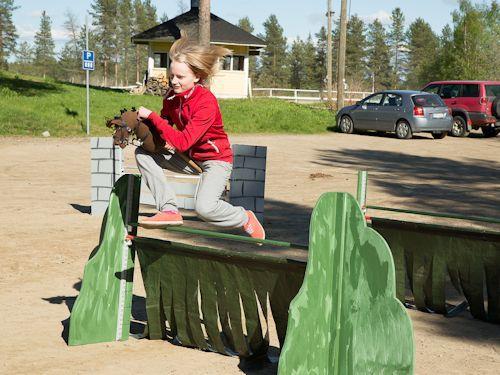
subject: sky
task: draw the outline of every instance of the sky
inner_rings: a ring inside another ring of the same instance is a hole
[[[253,0],[249,1],[219,0],[211,0],[211,11],[215,14],[229,22],[237,24],[238,20],[247,16],[255,28],[254,35],[264,32],[263,23],[271,14],[275,14],[289,42],[298,37],[305,39],[310,34],[314,37],[321,27],[326,25],[326,18],[327,0]],[[370,22],[377,18],[385,25],[389,25],[391,12],[394,8],[399,6],[405,16],[405,22],[407,26],[419,17],[427,21],[435,32],[439,34],[444,26],[452,21],[450,13],[458,7],[458,0],[386,0],[382,1],[364,0],[348,0],[348,14],[357,14],[365,21]],[[42,10],[46,11],[52,21],[52,35],[56,45],[56,51],[60,50],[68,38],[63,26],[65,19],[65,14],[69,11],[75,15],[82,25],[85,21],[85,15],[91,8],[92,0],[61,1],[57,0],[14,0],[14,4],[20,7],[13,12],[13,20],[19,36],[19,40],[32,43],[36,32],[39,28]],[[159,19],[165,13],[170,19],[181,13],[181,3],[187,11],[190,7],[190,0],[152,0],[152,4],[156,6]],[[340,0],[332,0],[333,8],[336,18],[340,13]],[[490,0],[473,0],[474,3],[490,3]]]

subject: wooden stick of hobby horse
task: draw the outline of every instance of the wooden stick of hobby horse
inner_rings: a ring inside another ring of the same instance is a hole
[[[201,168],[196,163],[183,153],[182,153],[175,151],[186,163],[200,174],[203,172]]]

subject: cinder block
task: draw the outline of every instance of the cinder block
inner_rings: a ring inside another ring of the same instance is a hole
[[[233,167],[234,169],[239,168],[243,168],[244,166],[244,162],[245,158],[242,156],[234,156],[233,159]]]
[[[178,208],[185,208],[185,198],[183,197],[177,197],[177,204]]]
[[[255,170],[255,180],[258,181],[265,181],[265,170]]]
[[[185,209],[189,209],[194,210],[195,206],[195,199],[193,198],[184,198],[184,207]]]
[[[195,196],[196,190],[197,185],[192,183],[183,183],[181,182],[169,181],[170,186],[171,186],[177,195],[191,196]]]
[[[91,152],[91,159],[112,159],[112,156],[111,149],[92,149]]]
[[[230,203],[234,206],[241,206],[245,208],[246,210],[250,210],[254,211],[255,209],[255,199],[252,197],[240,197],[238,198],[232,198],[230,199]]]
[[[140,203],[142,204],[156,206],[156,202],[155,202],[154,198],[148,189],[147,191],[141,191],[140,199]]]
[[[111,188],[99,187],[98,190],[98,199],[96,200],[103,201],[109,201],[110,195],[112,189]]]
[[[95,173],[98,172],[98,168],[99,162],[98,160],[91,160],[91,173]]]
[[[99,160],[99,170],[97,170],[101,173],[113,173],[113,161],[112,159],[109,159],[105,160]],[[116,169],[115,172],[116,174]]]
[[[264,213],[264,198],[257,198],[255,199],[255,203],[256,209],[255,207],[256,212]]]
[[[91,204],[91,214],[94,215],[99,215],[104,214],[108,206],[108,202],[100,201],[93,201]]]
[[[264,158],[250,157],[245,157],[244,166],[246,168],[260,169],[262,170],[266,169],[266,159]]]
[[[244,181],[243,184],[243,196],[246,197],[264,197],[264,184],[263,182],[255,181]]]
[[[96,187],[92,187],[91,190],[91,201],[96,201],[98,200],[97,195],[98,197],[98,188]]]
[[[237,169],[233,169],[231,177],[232,180],[254,180],[255,178],[255,169],[243,168],[235,168]]]
[[[232,147],[234,155],[241,156],[255,156],[256,154],[256,146],[244,145],[239,145],[237,144]]]
[[[90,146],[91,150],[93,148],[97,148],[98,146],[98,137],[91,137],[90,140]]]
[[[264,223],[264,214],[256,212],[255,213],[255,214],[259,222],[262,224]]]
[[[91,186],[94,187],[112,187],[112,176],[111,174],[97,173],[93,173],[91,176]]]
[[[230,198],[235,197],[242,197],[243,195],[243,181],[232,181],[231,184],[229,194]]]
[[[258,157],[264,157],[264,159],[267,155],[267,147],[263,146],[257,146],[256,149],[256,154],[254,154]]]
[[[103,149],[107,148],[110,149],[114,147],[113,142],[113,138],[111,137],[99,137],[98,140],[98,147],[99,149]]]

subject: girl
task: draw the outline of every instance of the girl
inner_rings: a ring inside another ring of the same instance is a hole
[[[202,46],[189,41],[184,35],[172,45],[169,53],[170,59],[170,81],[171,89],[164,98],[161,115],[141,106],[138,111],[138,118],[147,122],[157,130],[162,139],[166,141],[166,151],[159,153],[150,153],[139,147],[135,154],[138,167],[148,187],[155,198],[158,213],[152,217],[140,220],[141,225],[151,227],[162,227],[168,225],[179,225],[183,223],[182,218],[178,210],[175,193],[168,183],[161,168],[188,174],[197,173],[178,155],[167,151],[188,152],[190,158],[197,162],[203,169],[195,203],[195,212],[203,220],[220,227],[240,227],[253,238],[265,239],[265,231],[252,211],[247,211],[242,207],[235,207],[220,199],[232,171],[232,152],[228,138],[223,126],[222,118],[217,100],[213,94],[202,85],[216,73],[219,59],[231,53],[228,49],[217,46]]]

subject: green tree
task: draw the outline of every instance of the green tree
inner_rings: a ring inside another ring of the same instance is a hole
[[[10,55],[15,53],[16,43],[17,37],[18,37],[15,26],[12,20],[12,12],[19,7],[14,5],[14,0],[0,0],[0,68],[7,68],[7,60]]]
[[[34,63],[36,68],[44,77],[48,74],[52,75],[53,73],[56,62],[55,55],[55,44],[51,32],[51,20],[44,9],[41,16],[40,27],[34,38],[35,52],[35,59]]]
[[[368,65],[370,68],[370,73],[374,75],[374,82],[375,90],[386,89],[391,86],[390,48],[387,42],[387,35],[383,26],[379,20],[375,19],[373,23],[369,25],[368,38],[367,36],[368,50]]]
[[[134,17],[133,22],[132,35],[135,35],[144,31],[145,31],[158,24],[156,13],[156,8],[152,5],[150,1],[141,2],[141,0],[134,0],[133,5],[133,9]],[[136,82],[142,82],[142,78],[147,68],[147,46],[136,44],[134,52],[135,62]]]
[[[366,32],[364,22],[356,15],[352,15],[348,21],[347,25],[346,48],[346,79],[350,86],[361,86],[366,77],[366,52],[365,48],[366,42]],[[354,89],[359,89],[362,87],[357,87]]]
[[[69,41],[64,46],[60,54],[58,64],[59,69],[58,78],[74,82],[82,77],[81,60],[81,51],[79,48],[79,34],[80,24],[79,26],[75,15],[68,10],[65,15],[66,19],[64,23],[64,27],[69,36]]]
[[[303,88],[308,89],[318,89],[318,86],[315,80],[316,71],[315,52],[316,52],[312,37],[310,34],[309,34],[307,39],[303,43],[303,53],[304,79]]]
[[[118,27],[118,47],[120,52],[122,69],[123,74],[121,78],[125,81],[125,85],[129,85],[130,79],[132,75],[132,69],[134,64],[133,57],[134,47],[131,42],[131,37],[133,33],[133,26],[129,20],[133,18],[132,9],[132,4],[131,0],[120,0],[118,7],[119,16]]]
[[[26,41],[24,41],[19,44],[19,46],[16,50],[15,54],[16,60],[11,64],[9,64],[9,69],[16,72],[24,74],[33,74],[34,48]]]
[[[115,61],[115,75],[116,75],[119,53],[118,55],[117,20],[118,20],[117,13],[118,13],[117,0],[95,0],[91,5],[91,14],[93,18],[93,25],[95,28],[95,32],[97,39],[97,52],[100,57],[99,61],[102,61],[103,85],[107,87],[110,69],[110,65]]]
[[[289,82],[291,87],[298,89],[303,88],[303,84],[306,80],[305,76],[304,61],[304,43],[298,36],[293,42],[290,50],[289,59],[289,65],[290,73]]]
[[[316,39],[315,54],[315,67],[314,80],[316,84],[320,91],[324,90],[326,85],[327,67],[327,32],[326,27],[322,26],[319,31],[319,32],[315,34]]]
[[[433,31],[430,25],[421,18],[418,18],[410,24],[406,37],[408,49],[408,61],[407,63],[410,68],[406,77],[406,87],[412,89],[419,89],[431,80],[428,75],[430,70],[430,66],[438,53],[439,40]]]
[[[392,12],[391,19],[392,22],[390,31],[388,36],[390,42],[392,66],[392,82],[394,88],[399,88],[406,73],[406,56],[405,35],[404,24],[405,18],[400,8],[396,7]]]
[[[258,81],[260,86],[283,87],[287,85],[289,76],[287,64],[287,44],[286,39],[283,34],[283,29],[279,24],[277,17],[272,13],[264,23],[265,35],[259,35],[259,37],[265,41],[266,47],[261,57]]]
[[[238,22],[238,26],[242,29],[251,34],[254,32],[254,27],[249,18],[247,17],[242,17]],[[253,83],[254,81],[256,76],[257,60],[256,56],[249,56],[249,76],[251,79]]]

